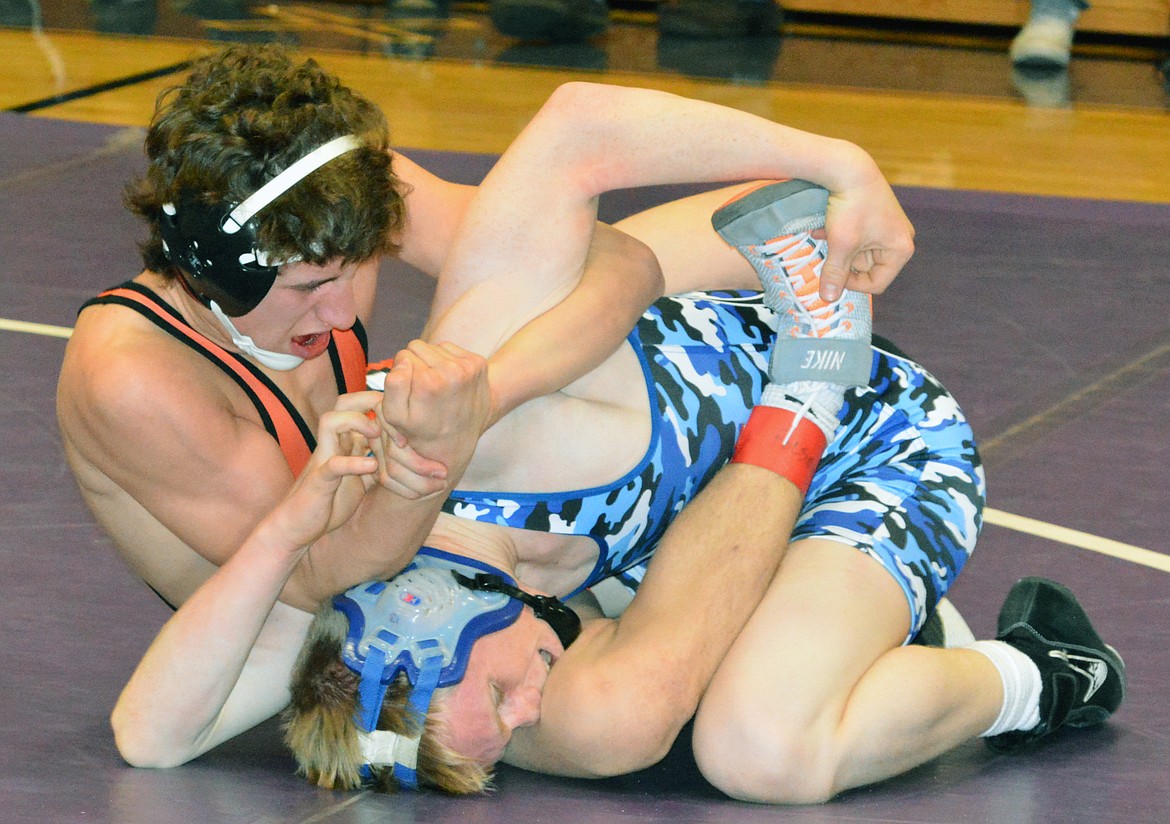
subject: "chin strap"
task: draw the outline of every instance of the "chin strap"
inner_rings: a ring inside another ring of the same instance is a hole
[[[361,772],[364,780],[373,779],[372,766],[392,766],[394,775],[399,784],[410,789],[418,789],[417,762],[420,741],[433,694],[437,687],[442,666],[442,655],[433,655],[423,660],[417,683],[411,693],[408,703],[409,710],[419,723],[419,732],[413,736],[376,729],[388,685],[380,683],[387,663],[383,650],[372,648],[368,651],[359,686],[359,707],[355,720],[359,728],[358,736],[364,762]]]
[[[394,765],[395,775],[401,779],[404,773],[417,776],[417,762],[420,739],[383,730],[371,732],[358,732],[358,738],[364,762],[369,766],[379,766]],[[417,778],[413,784],[417,786]]]
[[[209,302],[210,310],[231,338],[232,342],[243,353],[251,357],[264,366],[279,371],[290,371],[303,363],[304,359],[294,355],[270,351],[259,348],[251,337],[242,334],[214,300]]]
[[[526,592],[507,582],[499,575],[480,573],[471,578],[452,571],[457,582],[468,589],[486,592],[496,592],[504,594],[532,608],[536,617],[547,622],[557,635],[563,647],[567,648],[578,637],[581,627],[580,618],[573,610],[553,596],[536,595]]]

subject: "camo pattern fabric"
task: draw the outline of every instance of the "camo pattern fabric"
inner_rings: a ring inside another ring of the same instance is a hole
[[[737,436],[765,383],[768,354],[774,334],[774,318],[753,293],[698,293],[659,300],[645,314],[628,339],[641,363],[646,391],[651,399],[652,429],[648,450],[637,466],[612,483],[602,487],[560,493],[484,493],[455,490],[443,510],[463,518],[559,534],[590,535],[599,545],[599,559],[581,589],[638,564],[652,553],[671,519],[729,459]]]
[[[908,639],[916,635],[924,620],[953,583],[975,547],[981,527],[986,493],[984,475],[974,438],[954,398],[923,367],[874,343],[874,363],[869,387],[849,391],[836,439],[825,450],[791,538],[821,537],[854,546],[880,562],[900,584],[909,604],[912,618]]]
[[[646,388],[656,410],[648,452],[635,468],[607,486],[562,493],[485,493],[456,490],[443,508],[455,516],[513,527],[593,537],[599,548],[599,560],[582,588],[614,575],[636,589],[646,564],[674,515],[683,508],[729,459],[739,433],[766,382],[767,363],[776,320],[754,292],[712,292],[662,298],[647,311],[629,339],[642,364]],[[842,426],[824,456],[796,529],[799,536],[818,534],[852,544],[878,559],[899,581],[911,600],[916,626],[950,584],[973,547],[982,509],[983,483],[972,435],[952,397],[919,366],[899,355],[875,347],[872,386],[848,393]]]

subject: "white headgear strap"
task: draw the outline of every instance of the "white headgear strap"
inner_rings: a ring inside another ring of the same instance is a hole
[[[264,366],[279,371],[290,371],[304,362],[303,358],[290,354],[275,352],[259,348],[250,336],[242,334],[214,300],[208,302],[212,313],[231,338],[234,345],[243,353],[251,357]]]
[[[325,143],[294,162],[233,209],[224,222],[223,231],[229,234],[236,232],[249,220],[274,200],[309,174],[335,158],[362,145],[361,141],[352,134],[338,137]]]
[[[412,770],[417,769],[417,761],[420,739],[416,737],[410,737],[383,730],[371,732],[357,732],[364,761],[371,766],[382,766],[399,764]]]

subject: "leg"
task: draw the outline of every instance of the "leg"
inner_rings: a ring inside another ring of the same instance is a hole
[[[995,666],[976,652],[899,646],[918,631],[924,618],[965,564],[977,536],[984,489],[970,431],[950,396],[923,369],[903,358],[879,351],[874,360],[872,387],[849,393],[841,427],[821,462],[793,537],[792,545],[765,600],[718,673],[701,706],[696,725],[695,751],[701,767],[716,785],[738,797],[781,802],[821,802],[841,790],[898,773],[990,728],[1001,705],[999,679]]]
[[[851,547],[812,538],[792,545],[767,596],[719,669],[700,706],[695,725],[694,751],[700,767],[711,783],[738,799],[776,803],[823,802],[842,790],[898,774],[986,730],[996,718],[1002,700],[998,672],[983,655],[970,651],[899,646],[909,627],[905,595],[878,563]]]
[[[824,229],[828,202],[828,190],[800,179],[761,184],[735,196],[712,215],[712,227],[753,266],[764,290],[764,304],[777,314],[777,332],[771,356],[769,382],[740,437],[733,461],[748,462],[783,472],[773,460],[788,455],[784,447],[798,427],[815,425],[829,441],[835,435],[847,388],[868,384],[873,360],[870,346],[872,322],[870,297],[847,291],[838,301],[826,302],[819,296],[820,276],[827,257],[826,241],[817,234]],[[811,476],[797,482],[802,490],[808,490]]]
[[[874,353],[867,387],[845,395],[842,423],[818,467],[787,554],[763,602],[716,673],[696,716],[694,750],[701,769],[714,784],[735,797],[757,801],[801,803],[824,801],[843,790],[896,775],[982,733],[1003,749],[1021,748],[1061,725],[1088,726],[1104,721],[1124,695],[1124,666],[1097,636],[1069,593],[1046,582],[1023,582],[1011,595],[1001,616],[1000,641],[955,650],[899,646],[920,630],[925,613],[939,601],[975,546],[983,503],[983,479],[972,435],[953,399],[928,373],[903,357],[879,350]],[[765,188],[716,215],[715,226],[752,262],[772,296],[796,293],[793,339],[800,347],[821,328],[814,289],[787,288],[819,274],[803,253],[795,264],[789,235],[760,244],[756,217],[775,211]]]
[[[695,749],[701,768],[716,785],[738,797],[777,802],[821,802],[840,790],[896,774],[990,728],[1001,706],[999,673],[978,652],[898,646],[911,637],[965,564],[978,532],[983,486],[971,434],[949,394],[922,369],[904,358],[878,351],[874,360],[872,387],[849,393],[841,428],[821,462],[793,537],[793,542],[768,595],[717,674],[701,705],[696,725]]]
[[[673,294],[697,290],[726,288],[759,289],[759,281],[755,271],[746,259],[712,230],[711,216],[723,204],[747,187],[740,185],[725,187],[664,203],[634,214],[616,223],[616,227],[647,244],[654,252],[661,265],[665,282],[665,294]],[[684,244],[679,238],[687,238]]]

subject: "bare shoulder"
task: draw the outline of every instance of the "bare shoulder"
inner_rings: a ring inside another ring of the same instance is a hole
[[[90,506],[126,555],[138,554],[135,535],[170,536],[214,563],[221,563],[291,484],[291,473],[274,439],[267,433],[247,398],[218,368],[132,310],[114,305],[98,305],[83,311],[67,348],[58,385],[57,412],[67,458]],[[139,523],[133,533],[120,525],[131,521]]]
[[[179,414],[189,420],[203,420],[213,426],[232,408],[224,387],[197,355],[137,313],[115,305],[97,305],[82,313],[67,347],[58,384],[57,406],[62,432],[84,451],[85,441],[119,440],[132,432],[136,440],[162,434],[152,427],[164,425],[164,432]]]

